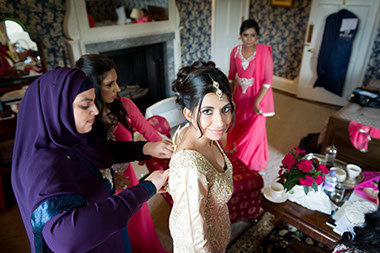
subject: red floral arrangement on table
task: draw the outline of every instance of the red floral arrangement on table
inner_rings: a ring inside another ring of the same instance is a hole
[[[288,193],[295,185],[302,185],[304,190],[305,194],[308,194],[310,187],[316,191],[318,191],[318,185],[322,184],[325,178],[325,175],[329,173],[329,169],[316,158],[306,159],[305,156],[306,151],[295,147],[291,152],[286,155],[282,161],[282,165],[280,166],[279,177],[285,180],[284,187]]]

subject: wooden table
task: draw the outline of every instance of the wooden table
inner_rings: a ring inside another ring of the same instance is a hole
[[[309,236],[322,243],[328,246],[328,244],[333,243],[340,240],[341,236],[333,231],[333,228],[327,225],[326,222],[330,216],[326,214],[319,212],[310,210],[290,201],[289,200],[283,203],[274,203],[269,201],[261,194],[261,207],[266,211],[271,213],[279,219],[282,220],[295,227]]]

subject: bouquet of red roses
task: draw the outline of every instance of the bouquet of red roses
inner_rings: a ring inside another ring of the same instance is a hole
[[[280,166],[279,177],[285,180],[284,187],[288,193],[295,185],[302,185],[304,190],[305,194],[308,194],[310,187],[316,191],[318,191],[318,185],[322,184],[325,178],[325,175],[329,173],[329,169],[316,158],[307,159],[305,156],[306,151],[295,147],[291,152],[286,155],[282,161],[282,165]]]

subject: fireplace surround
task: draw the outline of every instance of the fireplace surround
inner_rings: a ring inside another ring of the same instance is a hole
[[[128,24],[104,26],[90,28],[86,8],[85,0],[68,0],[66,3],[66,14],[64,22],[64,30],[66,38],[66,43],[69,53],[71,65],[74,65],[81,55],[91,53],[97,53],[109,56],[118,52],[124,52],[134,48],[147,47],[153,47],[157,44],[162,44],[162,59],[159,60],[163,65],[162,72],[163,86],[155,89],[163,89],[162,93],[162,97],[168,97],[173,95],[170,89],[170,84],[175,78],[175,74],[180,67],[181,58],[180,47],[179,24],[179,15],[175,4],[175,0],[168,0],[169,16],[170,20],[146,23]]]

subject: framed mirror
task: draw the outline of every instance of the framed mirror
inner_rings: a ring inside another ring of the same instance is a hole
[[[87,0],[85,1],[89,27],[91,28],[105,26],[122,25],[127,24],[146,23],[164,21],[169,21],[169,5],[168,0],[102,0]]]
[[[39,45],[36,42],[32,41],[28,33],[20,22],[12,19],[5,19],[0,22],[0,78],[16,78],[20,76],[37,75],[43,73],[46,68],[43,63],[40,53]]]
[[[46,72],[46,63],[43,56],[42,43],[33,41],[24,26],[16,20],[7,18],[0,21],[0,121],[14,118],[18,110],[18,107],[25,92],[27,86],[45,72]]]

